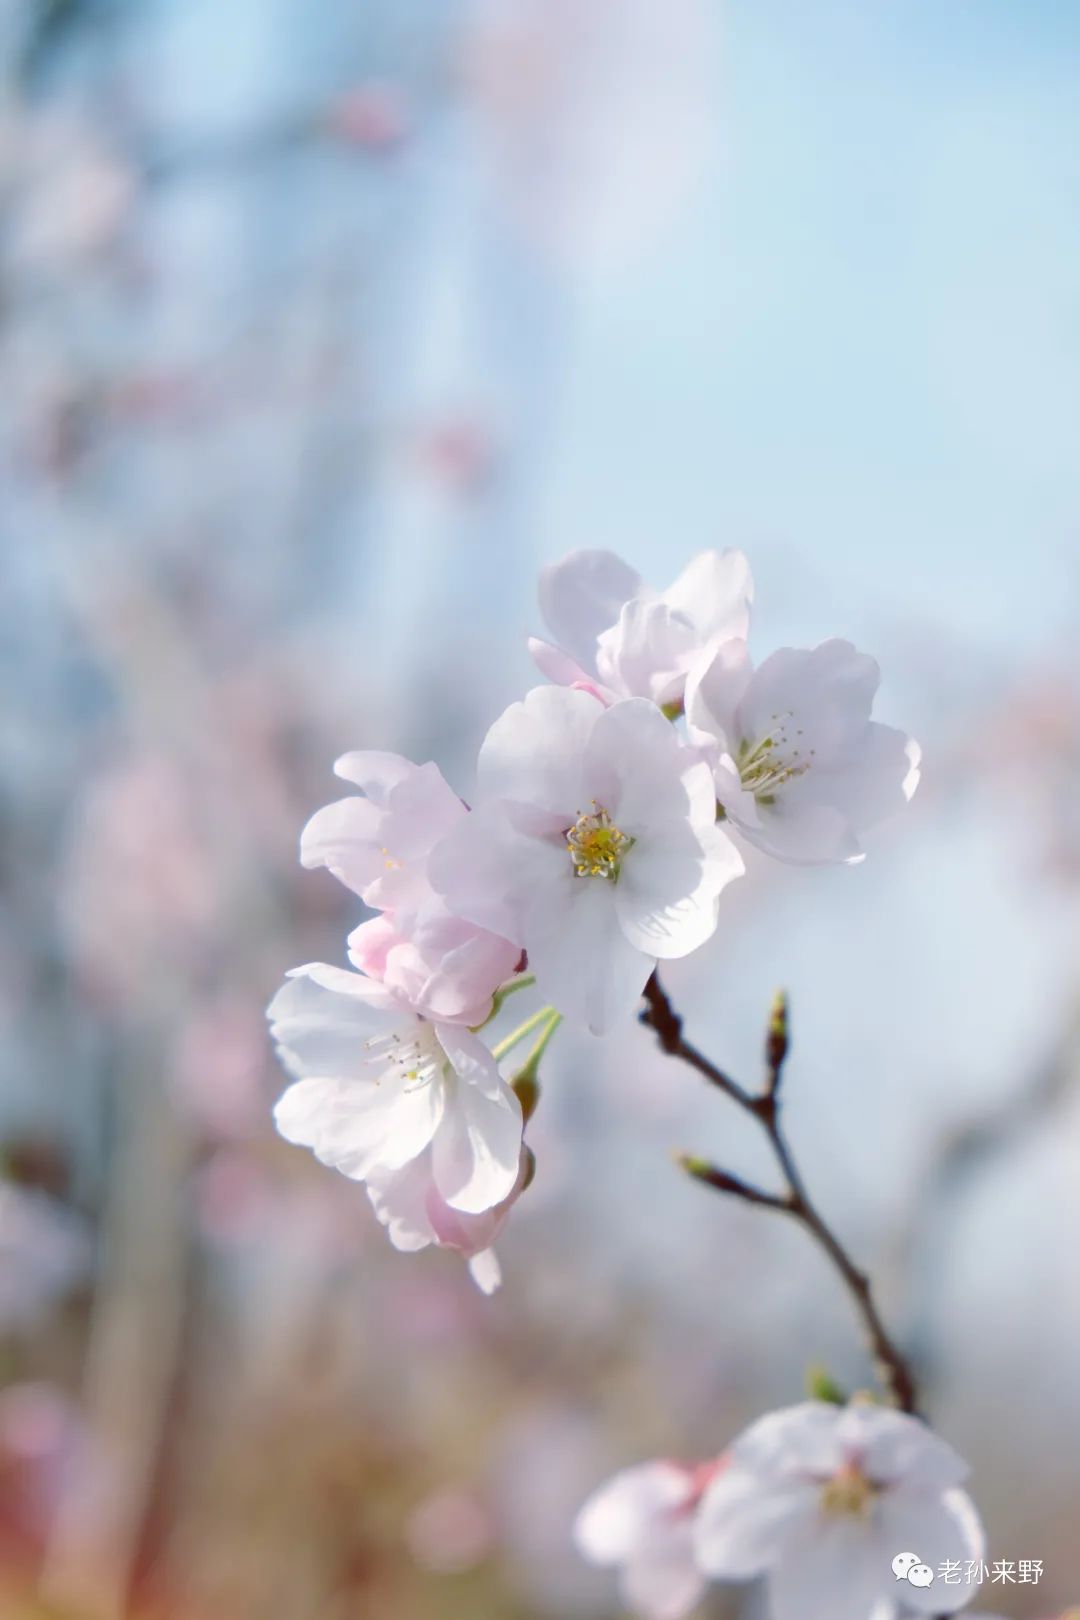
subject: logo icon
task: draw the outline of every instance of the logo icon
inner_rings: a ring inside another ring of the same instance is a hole
[[[934,1573],[931,1567],[922,1562],[920,1555],[913,1552],[902,1552],[895,1556],[891,1566],[897,1581],[905,1580],[911,1585],[921,1588],[929,1587],[934,1579]]]

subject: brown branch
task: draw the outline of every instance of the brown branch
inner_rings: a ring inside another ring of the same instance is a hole
[[[905,1358],[891,1338],[877,1308],[868,1276],[858,1268],[810,1198],[780,1124],[779,1084],[788,1043],[786,1003],[774,1002],[766,1048],[767,1084],[765,1092],[752,1093],[721,1070],[682,1036],[682,1022],[654,971],[643,992],[646,1006],[639,1016],[642,1023],[653,1030],[664,1052],[687,1063],[760,1123],[785,1181],[785,1194],[771,1194],[701,1160],[681,1155],[679,1162],[697,1180],[744,1201],[777,1209],[795,1219],[818,1244],[842,1279],[860,1318],[879,1378],[900,1411],[916,1412],[916,1384]]]

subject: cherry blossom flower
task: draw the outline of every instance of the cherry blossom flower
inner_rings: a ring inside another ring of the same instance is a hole
[[[379,1222],[386,1227],[392,1245],[402,1252],[414,1252],[433,1245],[459,1252],[468,1262],[469,1273],[484,1294],[494,1293],[501,1284],[501,1269],[492,1246],[504,1224],[510,1210],[526,1184],[530,1159],[527,1151],[522,1149],[518,1177],[508,1196],[492,1208],[472,1214],[451,1207],[439,1189],[434,1170],[433,1153],[430,1149],[400,1169],[375,1171],[367,1177],[368,1194]]]
[[[326,867],[336,878],[373,908],[384,910],[421,904],[429,895],[424,863],[432,848],[468,811],[433,763],[418,765],[396,754],[376,751],[353,751],[336,760],[334,774],[362,789],[363,798],[352,795],[322,808],[311,817],[301,833],[300,858],[306,868]]]
[[[699,553],[664,593],[656,594],[629,565],[609,551],[575,551],[559,563],[542,569],[539,590],[541,610],[558,646],[530,637],[529,648],[539,670],[557,685],[587,685],[608,701],[627,696],[646,697],[661,705],[681,703],[688,673],[707,648],[723,639],[746,636],[753,590],[748,561],[739,550]]]
[[[769,1415],[752,1424],[729,1448],[729,1467],[705,1490],[696,1525],[695,1544],[699,1564],[708,1575],[739,1581],[767,1573],[773,1620],[865,1620],[878,1604],[896,1603],[893,1559],[910,1548],[934,1571],[949,1560],[958,1563],[966,1578],[957,1584],[905,1585],[903,1608],[921,1614],[952,1613],[975,1595],[966,1568],[981,1561],[986,1543],[972,1500],[959,1487],[969,1471],[960,1457],[915,1417],[864,1403],[841,1407],[810,1401]]]
[[[375,980],[321,963],[295,969],[268,1008],[271,1031],[286,1070],[298,1077],[274,1108],[278,1131],[288,1140],[311,1148],[319,1160],[357,1181],[401,1170],[430,1149],[431,1176],[439,1195],[451,1209],[473,1215],[492,1209],[509,1196],[519,1175],[522,1126],[521,1107],[485,1045],[465,1027],[424,1019],[402,996]]]
[[[720,1460],[693,1467],[664,1459],[625,1469],[606,1482],[586,1501],[575,1522],[575,1540],[584,1557],[595,1564],[620,1566],[620,1587],[626,1607],[650,1620],[678,1620],[698,1602],[707,1582],[696,1562],[693,1543],[694,1518],[704,1492],[723,1465]]]
[[[744,641],[727,640],[693,672],[686,689],[686,711],[690,740],[702,748],[713,764],[717,798],[731,823],[751,842],[780,859],[801,865],[862,860],[861,834],[902,807],[912,796],[919,781],[920,746],[898,730],[870,720],[870,712],[880,676],[878,664],[843,640],[829,640],[810,650],[780,649],[754,671]]]
[[[436,899],[415,913],[384,914],[359,925],[349,937],[349,959],[362,972],[379,979],[431,1019],[475,1027],[482,1024],[490,1013],[494,991],[513,975],[521,956],[519,947],[452,914]]]
[[[716,927],[719,893],[743,868],[740,856],[716,824],[710,769],[682,744],[656,706],[640,698],[605,707],[587,692],[545,686],[508,708],[487,734],[478,762],[481,804],[459,823],[432,854],[429,875],[452,911],[521,945],[543,994],[566,1016],[601,1034],[633,1007],[658,959],[682,957],[706,942]]]
[[[336,762],[335,772],[363,789],[364,797],[351,796],[320,809],[308,822],[301,836],[301,862],[308,868],[323,866],[368,904],[389,914],[360,925],[350,937],[350,958],[361,971],[378,978],[429,1018],[477,1026],[489,1015],[493,992],[513,973],[521,952],[512,943],[451,914],[432,890],[427,875],[427,857],[441,838],[469,814],[432,762],[419,766],[395,754],[368,751],[347,754]]]

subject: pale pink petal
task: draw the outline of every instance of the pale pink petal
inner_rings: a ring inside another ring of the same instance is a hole
[[[570,825],[587,803],[583,801],[581,760],[593,726],[607,712],[595,697],[583,691],[558,687],[536,687],[522,701],[509,706],[489,730],[480,751],[477,770],[483,797],[511,800],[565,817],[564,825]]]
[[[967,1580],[967,1565],[980,1563],[986,1551],[985,1535],[974,1505],[965,1492],[955,1488],[942,1492],[889,1491],[883,1499],[878,1537],[879,1561],[891,1575],[891,1561],[898,1551],[911,1547],[936,1574],[947,1561],[961,1564],[961,1583],[948,1585],[938,1578],[929,1586],[922,1588],[906,1583],[904,1607],[920,1614],[944,1614],[963,1607],[975,1594],[978,1582]]]
[[[432,1139],[443,1113],[443,1088],[431,1085],[409,1090],[395,1087],[319,1078],[302,1080],[287,1089],[275,1106],[274,1117],[278,1130],[285,1139],[310,1148],[319,1160],[353,1179],[363,1179],[375,1168],[398,1168],[420,1153]]]
[[[545,621],[558,643],[590,674],[596,674],[596,643],[601,634],[617,621],[623,604],[643,591],[643,583],[638,573],[613,553],[602,550],[581,550],[569,554],[562,562],[542,568],[539,584],[540,607]]]
[[[738,719],[742,736],[756,740],[767,735],[789,715],[789,730],[798,733],[798,749],[804,758],[813,754],[816,768],[848,759],[862,737],[881,676],[877,663],[844,640],[829,640],[810,650],[783,648],[769,656],[757,669],[739,706]]]
[[[650,848],[644,839],[624,862],[616,889],[616,905],[622,929],[631,944],[651,956],[663,960],[681,958],[701,946],[712,936],[717,924],[719,894],[726,884],[744,873],[744,862],[733,844],[719,829],[710,829],[703,854],[700,841],[685,834],[682,840],[670,839],[667,847]]]
[[[915,741],[894,728],[870,721],[862,732],[851,758],[840,764],[811,769],[793,783],[785,796],[797,808],[813,803],[839,807],[857,831],[872,828],[902,810],[914,794],[920,775],[921,750]]]
[[[753,599],[753,582],[748,560],[741,550],[729,548],[721,552],[711,550],[696,555],[678,577],[662,594],[662,600],[688,618],[705,642],[733,637],[745,638],[748,632],[750,607]]]
[[[793,801],[786,792],[776,803],[758,813],[752,826],[747,820],[738,822],[738,831],[751,843],[789,864],[814,865],[839,863],[856,864],[865,857],[844,810],[828,805]]]
[[[386,858],[377,844],[381,812],[370,800],[351,797],[324,806],[311,817],[300,834],[300,862],[307,870],[323,866],[357,895],[363,896],[368,886],[384,873]]]
[[[807,1474],[825,1477],[836,1471],[846,1459],[839,1436],[842,1408],[822,1401],[806,1401],[763,1415],[742,1432],[729,1449],[730,1456],[747,1470],[781,1481],[798,1480]]]
[[[435,890],[441,895],[450,911],[520,946],[524,944],[525,919],[532,895],[544,892],[550,883],[572,875],[570,862],[560,838],[562,817],[546,817],[547,839],[519,830],[518,819],[505,805],[481,805],[462,820],[429,856],[428,875]]]
[[[707,1488],[699,1508],[695,1529],[695,1545],[699,1564],[709,1575],[729,1579],[748,1579],[771,1567],[804,1528],[818,1519],[818,1488],[798,1478],[781,1483],[732,1461]]]
[[[890,1594],[895,1581],[889,1561],[883,1563],[874,1538],[862,1520],[849,1516],[819,1517],[817,1523],[807,1525],[784,1548],[782,1556],[771,1570],[768,1586],[769,1604],[773,1620],[867,1620],[879,1601]]]
[[[864,1472],[877,1482],[902,1485],[906,1489],[937,1492],[960,1484],[968,1477],[969,1467],[954,1449],[918,1419],[905,1413],[865,1404],[855,1404],[842,1410],[837,1430],[841,1447],[858,1451]]]
[[[428,1246],[437,1240],[427,1212],[427,1199],[431,1184],[430,1155],[422,1154],[403,1167],[392,1170],[380,1168],[368,1175],[366,1184],[369,1198],[378,1220],[386,1229],[391,1245],[401,1252],[415,1252]]]
[[[468,1263],[468,1270],[478,1288],[486,1295],[490,1296],[500,1288],[502,1280],[501,1266],[493,1249],[486,1249],[471,1257]]]
[[[617,1473],[604,1483],[584,1504],[575,1521],[574,1538],[579,1549],[588,1560],[600,1565],[620,1563],[632,1557],[657,1521],[682,1506],[688,1495],[688,1471],[670,1463],[658,1461],[633,1466]]]
[[[412,768],[410,772],[393,787],[388,799],[386,829],[390,855],[407,864],[421,860],[430,850],[467,812],[465,805],[449,786],[434,763],[429,762]]]
[[[528,940],[529,962],[542,994],[567,1017],[598,1035],[608,1032],[619,1020],[631,1016],[655,962],[630,943],[620,925],[611,884],[601,878],[576,879],[571,875],[569,883],[544,913],[540,911],[539,896],[530,921]]]
[[[335,774],[361,788],[365,795],[378,806],[382,806],[393,788],[416,768],[412,761],[394,753],[371,750],[350,751],[338,758],[333,767]]]
[[[603,806],[626,834],[636,837],[647,829],[660,833],[666,821],[681,827],[689,820],[692,807],[691,790],[704,793],[710,804],[708,771],[695,754],[682,745],[673,726],[653,703],[642,697],[625,699],[600,712],[589,734],[583,757],[582,776],[587,810],[593,799]]]
[[[519,1176],[523,1122],[519,1100],[502,1079],[488,1049],[470,1031],[450,1025],[438,1025],[437,1035],[458,1077],[433,1144],[432,1164],[435,1186],[451,1207],[474,1214],[494,1207],[510,1194]]]
[[[537,668],[549,681],[561,686],[573,686],[579,683],[588,684],[595,680],[595,669],[589,670],[585,669],[566,653],[549,643],[534,637],[528,637],[527,642],[528,650]]]
[[[722,642],[692,670],[688,678],[685,693],[685,708],[689,739],[696,743],[706,743],[711,739],[718,740],[723,751],[732,751],[741,739],[737,735],[739,706],[747,691],[753,672],[752,665],[745,640],[729,639]]]
[[[658,1545],[646,1546],[628,1560],[623,1570],[620,1584],[627,1607],[647,1620],[681,1620],[698,1602],[705,1591],[706,1579],[694,1562],[688,1522],[679,1526],[681,1534],[660,1541]]]
[[[319,963],[295,970],[275,996],[267,1011],[272,1036],[284,1064],[293,1074],[358,1080],[368,1075],[366,1041],[375,1034],[395,1027],[404,1014],[399,1002],[378,983]],[[354,982],[361,992],[354,994]]]
[[[688,619],[664,603],[638,598],[624,605],[616,624],[599,637],[596,666],[601,681],[614,690],[662,704],[681,697],[687,672],[700,648],[700,638]]]
[[[391,950],[401,942],[401,935],[396,925],[387,914],[380,914],[359,925],[347,938],[349,959],[360,973],[385,981],[387,966]]]

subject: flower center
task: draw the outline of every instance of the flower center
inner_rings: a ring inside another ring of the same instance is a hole
[[[634,843],[634,839],[620,830],[612,821],[608,811],[593,801],[593,812],[585,814],[580,812],[576,822],[566,833],[567,848],[577,877],[601,877],[613,882],[618,878],[622,858]]]
[[[822,1485],[821,1502],[823,1511],[829,1516],[849,1516],[865,1519],[869,1514],[879,1488],[865,1475],[857,1464],[847,1463]]]
[[[756,742],[744,738],[739,744],[736,757],[742,787],[753,795],[758,804],[768,806],[774,802],[776,791],[809,770],[815,753],[813,748],[804,751],[799,741],[803,734],[801,729],[788,729],[794,717],[791,711],[770,716],[770,728],[768,734]]]
[[[425,1020],[418,1019],[414,1025],[372,1037],[364,1042],[366,1063],[379,1071],[376,1084],[386,1077],[409,1088],[418,1089],[438,1078],[446,1064],[445,1055],[436,1038],[433,1026]]]

